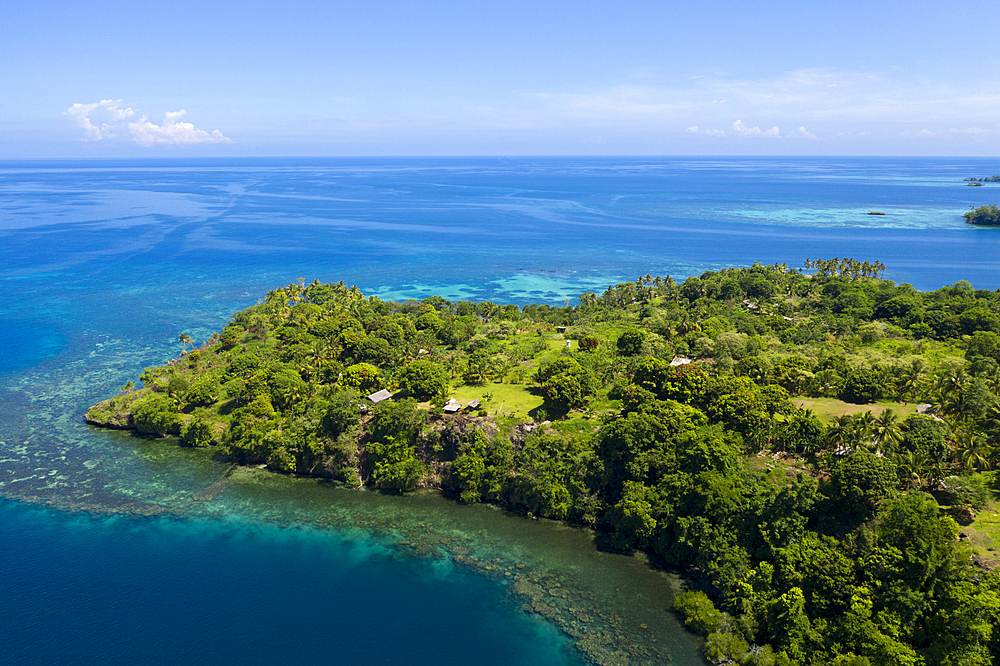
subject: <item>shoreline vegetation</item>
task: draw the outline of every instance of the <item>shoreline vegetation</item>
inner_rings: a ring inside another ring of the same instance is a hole
[[[980,206],[962,215],[968,224],[983,226],[1000,226],[1000,206],[993,204]]]
[[[994,468],[1000,459],[1000,291],[977,290],[964,281],[928,293],[881,279],[883,264],[839,259],[806,261],[804,270],[762,264],[708,272],[681,282],[649,275],[581,296],[576,306],[509,305],[430,298],[388,303],[345,285],[298,280],[240,312],[216,335],[197,346],[185,333],[177,337],[182,355],[122,386],[119,395],[89,408],[87,422],[152,437],[175,436],[185,446],[216,447],[219,459],[399,493],[422,487],[441,488],[465,503],[493,502],[528,515],[563,520],[593,528],[602,549],[646,552],[656,563],[683,571],[688,585],[674,605],[689,629],[705,637],[705,656],[713,663],[857,666],[991,664],[1000,656],[1000,573],[996,570],[1000,525],[991,519],[1000,491]],[[594,637],[579,629],[578,648]]]

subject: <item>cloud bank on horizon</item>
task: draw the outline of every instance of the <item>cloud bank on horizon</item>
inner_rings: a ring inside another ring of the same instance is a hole
[[[716,137],[730,137],[728,136],[775,138],[803,137],[813,139],[818,138],[803,126],[799,126],[798,130],[791,133],[781,134],[778,127],[774,126],[767,130],[763,130],[758,126],[748,126],[738,119],[732,123],[731,132],[718,129],[702,129],[697,125],[689,127],[685,130],[686,133]]]
[[[209,144],[214,143],[230,143],[231,139],[217,130],[210,132],[196,128],[192,123],[179,121],[187,112],[183,110],[165,113],[163,123],[159,125],[152,123],[145,114],[136,121],[130,120],[135,114],[131,107],[122,108],[123,100],[106,99],[92,104],[75,103],[63,114],[71,117],[83,132],[82,141],[99,141],[103,140],[132,142],[140,146]],[[91,118],[92,114],[100,117],[95,120]]]

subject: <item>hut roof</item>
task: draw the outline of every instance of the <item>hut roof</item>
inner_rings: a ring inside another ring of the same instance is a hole
[[[377,404],[387,399],[391,398],[392,394],[387,390],[384,389],[377,392],[367,396],[367,397],[372,403]]]

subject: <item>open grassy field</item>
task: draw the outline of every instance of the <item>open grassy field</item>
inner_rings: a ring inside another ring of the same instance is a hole
[[[484,401],[482,406],[486,408],[490,414],[500,413],[526,419],[532,416],[531,412],[543,404],[543,396],[531,393],[531,385],[488,383],[482,386],[468,385],[461,385],[454,388],[450,395],[463,404],[487,394],[492,394],[492,398],[488,402]]]
[[[833,422],[837,417],[847,414],[856,414],[867,410],[877,416],[888,409],[892,409],[900,420],[916,413],[916,403],[902,403],[887,401],[880,401],[876,403],[864,405],[848,403],[834,398],[796,398],[791,401],[798,407],[812,410],[822,421]]]

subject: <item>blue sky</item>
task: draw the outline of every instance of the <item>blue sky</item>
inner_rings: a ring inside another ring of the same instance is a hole
[[[82,157],[219,155],[835,154],[858,155],[1000,155],[1000,3],[910,2],[688,2],[638,1],[372,2],[106,2],[91,4],[40,1],[0,3],[0,157]]]

